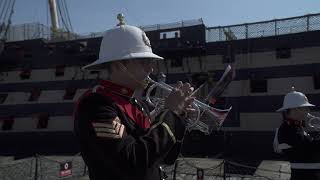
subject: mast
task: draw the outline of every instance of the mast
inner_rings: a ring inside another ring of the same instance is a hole
[[[57,11],[56,0],[49,0],[50,13],[51,17],[52,28],[54,35],[58,30],[59,29],[58,16]]]

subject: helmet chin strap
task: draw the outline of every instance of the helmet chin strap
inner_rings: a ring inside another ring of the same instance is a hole
[[[137,83],[143,87],[146,87],[148,84],[148,82],[143,80],[141,81],[142,80],[137,80],[135,76],[131,73],[130,73],[126,67],[120,62],[117,62],[117,64],[118,64],[122,71],[126,72],[129,77]]]

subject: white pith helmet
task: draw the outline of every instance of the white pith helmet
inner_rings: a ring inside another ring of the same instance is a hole
[[[123,60],[134,59],[148,58],[158,60],[162,60],[163,58],[153,53],[150,42],[144,31],[137,27],[124,24],[124,18],[123,14],[118,14],[117,18],[120,21],[117,27],[106,31],[104,35],[100,46],[99,59],[90,64],[83,67],[82,69],[101,69],[101,65],[110,62]]]
[[[303,93],[295,91],[294,88],[295,87],[292,87],[292,91],[285,95],[284,99],[282,108],[281,108],[276,111],[280,112],[285,110],[288,109],[296,108],[301,107],[312,107],[316,105],[311,104],[308,102],[308,98]]]

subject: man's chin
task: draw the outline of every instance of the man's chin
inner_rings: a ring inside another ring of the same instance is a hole
[[[141,80],[137,81],[136,80],[138,88],[140,88],[144,89],[148,86],[149,82],[146,78],[145,80]]]

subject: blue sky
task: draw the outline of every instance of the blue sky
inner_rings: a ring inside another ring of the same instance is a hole
[[[238,24],[290,17],[314,13],[320,13],[320,0],[218,0],[128,0],[65,0],[68,6],[73,28],[75,32],[83,34],[91,32],[99,32],[114,27],[117,22],[116,17],[117,13],[121,12],[125,14],[127,23],[131,25],[144,25],[161,24],[186,20],[203,18],[204,22],[208,27]],[[50,24],[50,18],[48,18],[47,0],[16,0],[15,11],[12,22],[18,24],[34,22],[39,22],[43,24]]]

